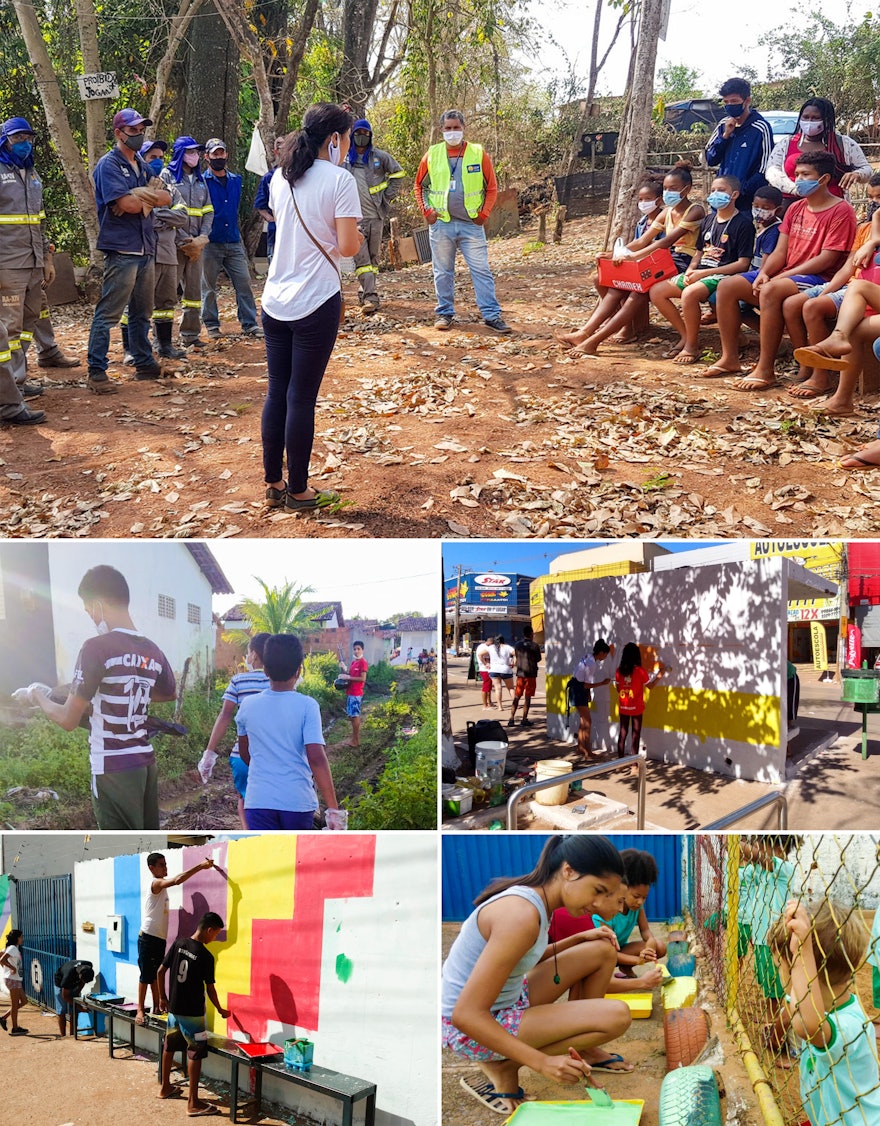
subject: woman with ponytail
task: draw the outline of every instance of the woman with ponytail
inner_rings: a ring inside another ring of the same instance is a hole
[[[300,512],[338,502],[338,494],[309,487],[308,472],[314,436],[316,399],[335,343],[341,316],[340,260],[355,255],[363,239],[357,227],[361,212],[356,181],[342,165],[348,151],[352,121],[349,111],[333,103],[318,103],[305,112],[302,129],[291,134],[283,144],[280,163],[270,182],[269,205],[276,222],[275,248],[262,298],[269,384],[261,424],[266,495],[269,506]],[[286,450],[288,478],[282,475]]]
[[[624,868],[620,853],[606,837],[588,834],[549,837],[533,871],[519,878],[496,880],[475,901],[476,910],[466,919],[443,967],[441,1004],[443,1044],[456,1054],[477,1064],[484,1077],[462,1077],[461,1086],[488,1109],[508,1115],[526,1098],[517,1076],[524,1065],[552,1080],[570,1085],[583,1080],[595,1068],[607,1071],[632,1071],[624,1059],[603,1051],[600,1046],[622,1035],[630,1025],[630,1010],[623,1002],[604,1000],[616,963],[618,944],[610,927],[598,927],[548,945],[549,917],[562,906],[575,915],[618,909]],[[557,1003],[567,991],[568,1002]]]

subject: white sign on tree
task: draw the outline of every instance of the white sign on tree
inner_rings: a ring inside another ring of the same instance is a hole
[[[100,72],[76,77],[79,88],[81,99],[85,101],[96,99],[116,99],[119,95],[119,90],[116,80],[115,72]]]

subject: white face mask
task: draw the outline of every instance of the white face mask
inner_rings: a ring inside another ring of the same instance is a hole
[[[249,671],[253,671],[255,666],[254,667],[253,661],[250,655],[248,654],[245,659],[246,666]]]
[[[824,129],[824,122],[821,121],[800,119],[799,126],[801,132],[804,136],[813,137],[822,133]]]
[[[448,145],[453,147],[461,145],[464,135],[463,130],[444,130],[443,135],[444,140]]]
[[[110,628],[104,618],[102,604],[99,603],[95,605],[101,605],[101,617],[95,624],[96,633],[100,636],[108,634],[110,632]]]
[[[328,150],[328,156],[331,163],[337,166],[341,164],[341,152],[340,145],[331,141]],[[339,134],[336,134],[337,140],[339,139]]]
[[[657,201],[638,201],[638,210],[643,214],[648,214],[657,208]]]

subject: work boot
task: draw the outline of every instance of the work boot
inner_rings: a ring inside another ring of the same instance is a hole
[[[172,337],[173,325],[171,321],[157,319],[154,323],[154,329],[158,344],[157,354],[162,358],[176,360],[185,358],[187,353],[174,347],[172,343]]]
[[[135,379],[139,381],[158,380],[161,376],[161,369],[158,363],[154,362],[137,367],[135,374]]]
[[[122,340],[124,352],[123,363],[126,366],[135,366],[135,361],[130,349],[128,325],[122,325],[121,330]]]
[[[57,354],[46,357],[40,356],[37,361],[40,368],[73,368],[81,366],[81,361],[76,357],[69,357],[59,351]]]

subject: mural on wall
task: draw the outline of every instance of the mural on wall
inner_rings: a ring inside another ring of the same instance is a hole
[[[0,875],[0,947],[5,947],[5,942],[6,936],[11,926],[11,882],[9,877],[5,875]]]
[[[640,646],[650,669],[657,658],[670,670],[646,695],[643,738],[648,757],[774,783],[784,778],[785,592],[780,559],[755,561],[551,584],[545,588],[546,685],[548,734],[553,738],[572,738],[565,687],[581,655],[601,636],[616,648],[600,669],[602,677],[613,676],[624,644],[632,640]],[[593,689],[593,746],[615,747],[618,722],[615,692],[608,687]]]

